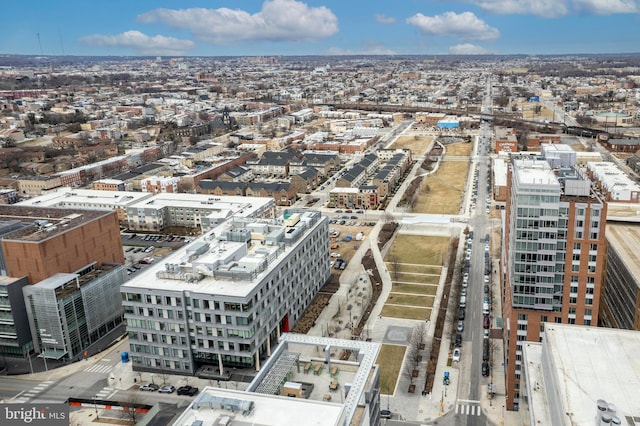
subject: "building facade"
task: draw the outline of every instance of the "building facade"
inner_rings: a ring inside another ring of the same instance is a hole
[[[263,359],[271,355],[271,346],[283,332],[289,331],[330,276],[328,220],[315,211],[291,210],[279,219],[237,218],[226,221],[195,242],[169,256],[164,264],[152,265],[145,273],[130,280],[121,289],[130,343],[130,353],[133,367],[135,371],[167,372],[173,374],[194,374],[201,366],[213,366],[222,374],[230,367],[252,367],[258,370]]]
[[[568,168],[553,170],[545,160],[513,156],[511,160],[507,190],[506,217],[503,238],[503,303],[507,409],[517,411],[520,401],[520,383],[522,368],[522,345],[528,341],[539,342],[543,337],[543,324],[548,322],[587,325],[597,325],[605,247],[606,203],[593,191],[591,183],[578,169]]]

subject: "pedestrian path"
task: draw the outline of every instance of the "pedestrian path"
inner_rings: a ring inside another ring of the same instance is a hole
[[[55,382],[51,380],[49,380],[40,383],[32,388],[26,391],[21,392],[17,395],[12,400],[17,403],[25,403],[29,401],[33,398],[41,393]]]
[[[106,364],[97,363],[93,365],[84,369],[85,372],[98,373],[108,373],[112,371],[113,367],[112,365]]]
[[[97,393],[96,394],[96,399],[109,399],[118,391],[113,388],[109,387],[104,387]]]
[[[481,410],[480,401],[462,400],[457,400],[455,407],[455,414],[468,415],[474,416],[479,416],[482,414]]]

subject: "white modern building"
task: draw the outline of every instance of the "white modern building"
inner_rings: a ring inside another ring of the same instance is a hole
[[[262,360],[271,355],[272,347],[283,332],[289,331],[330,276],[328,220],[317,211],[301,210],[287,210],[281,218],[271,219],[233,217],[217,226],[200,238],[177,251],[127,282],[121,289],[130,344],[130,354],[134,370],[194,374],[200,366],[215,370],[216,374],[225,375],[228,367],[260,368]]]
[[[380,401],[379,368],[375,363],[381,346],[379,343],[318,337],[287,333],[283,335],[273,354],[245,391],[206,387],[175,421],[176,425],[210,424],[214,425],[229,424],[323,426],[376,426],[380,424]],[[348,351],[348,359],[340,359]]]

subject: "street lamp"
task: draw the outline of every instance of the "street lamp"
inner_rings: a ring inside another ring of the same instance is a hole
[[[96,420],[99,420],[99,416],[96,403],[96,395],[94,395],[93,398],[94,407],[96,416]]]

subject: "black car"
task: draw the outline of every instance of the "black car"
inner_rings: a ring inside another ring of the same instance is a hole
[[[456,334],[455,339],[455,347],[461,347],[462,345],[462,338],[461,334]]]
[[[180,395],[184,395],[193,396],[197,394],[198,393],[198,389],[199,388],[187,385],[186,386],[182,386],[177,389],[177,394]]]
[[[489,376],[489,372],[490,368],[489,367],[489,363],[486,361],[485,360],[482,364],[482,376],[487,377],[485,376]]]
[[[459,311],[458,319],[460,320],[464,320],[465,318],[465,310],[464,308],[460,308]]]
[[[483,353],[482,357],[483,361],[488,361],[489,357],[489,347],[488,345],[484,345],[483,348]],[[488,343],[488,339],[483,340]]]

